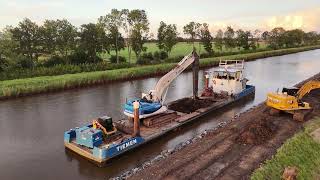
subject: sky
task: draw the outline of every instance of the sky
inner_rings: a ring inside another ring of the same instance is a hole
[[[8,0],[0,0],[0,30],[7,25],[15,26],[26,17],[40,24],[46,19],[66,19],[76,26],[91,22],[95,23],[99,17],[109,13],[111,9],[115,8],[120,9],[142,9],[146,10],[150,23],[151,32],[155,33],[160,21],[172,24],[177,24],[179,32],[182,32],[182,27],[190,21],[209,23],[211,32],[220,29],[224,29],[230,25],[236,29],[239,28],[250,30],[258,29],[263,30],[269,30],[280,25],[286,29],[299,28],[308,31],[316,31],[320,32],[320,0],[89,0]]]

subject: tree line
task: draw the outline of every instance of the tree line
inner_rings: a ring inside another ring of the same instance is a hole
[[[148,61],[154,59],[162,60],[168,58],[172,50],[177,43],[183,39],[178,32],[176,24],[167,24],[161,20],[158,30],[156,42],[160,52],[146,53],[147,49],[144,45],[153,36],[150,32],[149,22],[147,14],[144,10],[134,9],[136,10],[121,9],[123,10],[112,9],[111,12],[103,16],[99,17],[96,23],[92,23],[84,24],[77,28],[65,19],[59,20],[45,20],[41,26],[27,18],[22,21],[15,27],[8,26],[0,32],[0,72],[11,67],[18,68],[31,68],[37,66],[45,66],[49,67],[59,64],[71,64],[94,63],[103,61],[98,54],[115,52],[115,56],[111,56],[110,61],[114,63],[131,62],[132,57],[132,53],[134,53],[139,63],[144,64]],[[319,43],[320,35],[316,32],[305,32],[301,29],[287,30],[281,27],[274,28],[270,31],[261,32],[260,30],[251,31],[239,29],[235,30],[230,26],[224,31],[220,29],[214,35],[210,32],[208,23],[190,22],[183,27],[183,35],[185,35],[187,42],[192,43],[194,49],[197,49],[200,53],[202,46],[207,56],[213,56],[215,53],[214,49],[222,51],[224,47],[227,51],[236,48],[240,50],[254,50],[258,48],[263,40],[268,48],[275,49],[317,44]],[[125,49],[128,51],[128,60],[124,57],[119,56],[119,52]],[[195,42],[199,42],[197,48]]]

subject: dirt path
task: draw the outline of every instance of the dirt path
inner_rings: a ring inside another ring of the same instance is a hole
[[[293,136],[296,132],[302,128],[302,123],[293,121],[291,116],[287,114],[280,114],[280,116],[270,116],[268,108],[263,103],[255,108],[245,113],[241,114],[239,118],[222,128],[214,132],[209,133],[203,138],[193,143],[139,172],[129,179],[225,179],[248,179],[253,170],[257,168],[265,160],[271,157],[283,143],[287,139]],[[305,118],[308,119],[320,115],[320,90],[315,90],[303,99],[312,105],[313,111]],[[320,80],[320,74],[311,78]]]

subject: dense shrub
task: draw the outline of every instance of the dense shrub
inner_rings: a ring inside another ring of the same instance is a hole
[[[169,57],[167,52],[163,51],[161,51],[160,54],[160,59],[163,60],[167,59]]]
[[[22,55],[18,56],[17,57],[17,66],[20,68],[24,68],[29,69],[33,67],[34,67],[35,64],[34,63],[33,59],[27,57]]]
[[[142,54],[142,58],[146,59],[152,61],[150,60],[154,60],[153,54],[150,52],[148,53],[144,53]]]
[[[1,58],[0,56],[0,72],[5,71],[3,70],[7,69],[8,65],[8,63],[6,59],[5,58]]]
[[[2,73],[0,70],[0,80],[6,80],[23,78],[27,78],[41,76],[52,76],[66,74],[71,74],[84,72],[101,71],[116,69],[124,68],[128,68],[134,66],[131,64],[127,63],[113,64],[105,62],[100,62],[102,63],[86,63],[77,65],[69,64],[63,64],[55,65],[51,67],[36,67],[29,69],[24,69],[20,68],[4,70]]]
[[[140,58],[135,62],[139,65],[144,65],[152,63],[147,59],[145,59],[141,57],[142,58]]]
[[[165,60],[165,62],[172,63],[179,62],[185,57],[183,56],[176,56],[178,57],[169,58]]]
[[[80,50],[76,51],[70,55],[68,57],[69,62],[72,64],[76,64],[93,63],[98,63],[103,61],[104,60],[100,57],[96,55],[95,57],[92,57],[88,55],[88,54],[83,51],[78,51]]]
[[[201,53],[200,56],[200,58],[208,58],[214,56],[208,53]]]
[[[48,67],[50,67],[61,64],[65,64],[66,63],[64,59],[62,57],[58,56],[53,56],[51,57],[46,61],[43,63],[43,66]]]
[[[88,58],[87,54],[85,52],[81,51],[77,51],[68,56],[68,59],[71,64],[79,64],[86,63]]]
[[[147,53],[143,53],[139,59],[138,57],[137,64],[141,65],[150,64],[153,62],[154,58],[152,53],[151,52]]]
[[[160,55],[159,51],[155,51],[153,55],[154,59],[156,60],[160,60]]]
[[[116,56],[112,55],[109,60],[110,60],[111,63],[117,63],[117,58]],[[119,63],[125,63],[126,62],[126,58],[122,56],[120,56],[118,57],[119,59]]]

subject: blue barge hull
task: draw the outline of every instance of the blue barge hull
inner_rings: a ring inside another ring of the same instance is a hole
[[[180,115],[171,122],[159,127],[153,128],[141,125],[140,130],[141,137],[132,137],[130,133],[123,131],[119,130],[121,138],[113,140],[107,143],[100,143],[99,145],[95,145],[91,148],[78,144],[76,140],[76,129],[72,129],[64,133],[64,143],[65,147],[86,158],[94,162],[99,165],[102,165],[109,160],[122,154],[128,151],[136,148],[140,146],[145,143],[149,142],[183,125],[201,117],[213,111],[224,107],[244,98],[253,96],[255,93],[255,86],[247,85],[245,90],[238,94],[215,102],[209,107],[199,109],[194,112],[187,114],[179,112],[175,112]],[[119,120],[116,124],[124,124],[128,123],[128,120]],[[90,124],[80,127],[83,129],[91,128],[93,126]],[[176,102],[180,100],[174,101]]]

